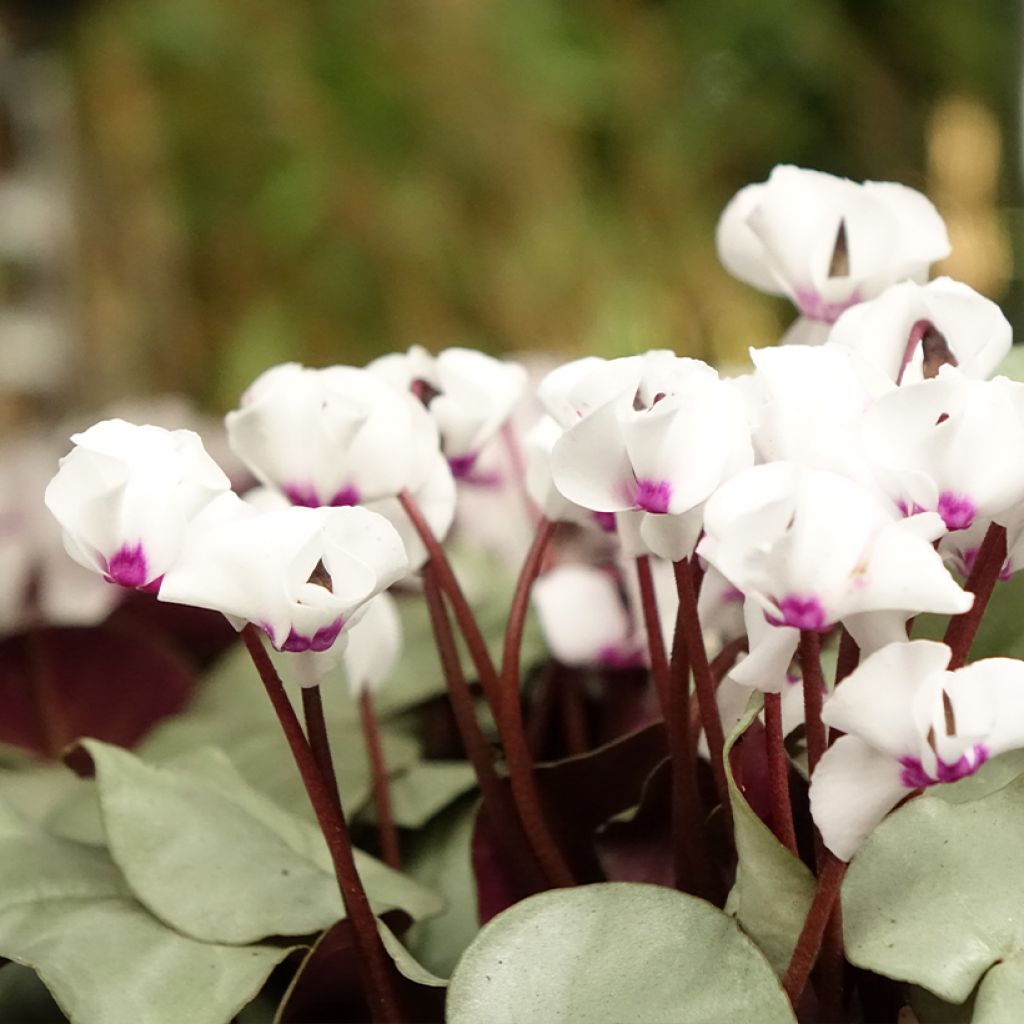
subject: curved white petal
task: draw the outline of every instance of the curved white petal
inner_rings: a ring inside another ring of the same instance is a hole
[[[552,449],[551,470],[554,483],[562,495],[574,503],[597,512],[616,512],[635,508],[636,482],[620,429],[618,413],[614,402],[609,402],[564,432]]]
[[[856,736],[842,736],[823,755],[811,777],[810,792],[811,814],[826,846],[841,860],[849,861],[872,831],[909,791],[901,781],[901,767],[897,761],[872,747]]]
[[[365,691],[375,691],[385,681],[396,663],[401,649],[402,636],[400,619],[395,601],[387,592],[381,592],[366,604],[363,615],[348,631],[348,642],[343,652],[342,659],[352,696],[356,696]]]
[[[720,261],[733,276],[769,294],[786,295],[786,289],[779,283],[766,260],[764,245],[748,224],[748,218],[762,199],[766,183],[745,186],[730,200],[721,215],[716,228],[716,245]]]

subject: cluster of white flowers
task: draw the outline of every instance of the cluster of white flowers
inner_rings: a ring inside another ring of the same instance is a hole
[[[800,633],[847,630],[861,650],[861,664],[825,702],[825,721],[848,733],[828,750],[811,780],[812,807],[827,846],[846,859],[885,813],[913,790],[966,776],[999,751],[1024,743],[1024,667],[1001,658],[949,672],[949,647],[908,639],[907,622],[920,613],[963,614],[974,600],[949,571],[968,572],[991,523],[1006,527],[1011,541],[1003,575],[1020,566],[1024,531],[1024,385],[991,375],[1011,347],[1010,326],[997,307],[965,285],[944,278],[926,283],[930,265],[950,251],[943,221],[925,196],[895,183],[858,183],[782,166],[766,182],[743,189],[723,212],[718,231],[719,256],[734,274],[764,291],[789,296],[801,315],[781,345],[752,350],[753,372],[728,380],[703,362],[660,350],[616,359],[582,358],[548,372],[535,391],[544,412],[524,439],[526,490],[540,515],[574,528],[537,583],[533,598],[554,655],[566,664],[617,667],[643,664],[647,651],[632,561],[645,555],[652,564],[664,633],[671,637],[677,605],[672,564],[697,558],[705,570],[698,609],[709,646],[745,638],[749,649],[719,690],[723,706],[740,691],[789,692]],[[280,651],[333,651],[376,596],[425,562],[426,553],[398,498],[412,496],[437,538],[446,536],[464,488],[494,485],[478,464],[484,448],[510,441],[507,425],[527,386],[522,366],[453,348],[435,357],[416,347],[361,368],[278,366],[259,377],[226,420],[230,445],[263,486],[238,498],[195,434],[106,420],[79,435],[45,494],[72,558],[118,584],[155,590],[161,600],[219,609],[236,624],[256,623]],[[356,673],[365,683],[375,677],[373,639],[359,646]],[[376,619],[394,650],[395,615],[381,611]],[[504,514],[510,523],[530,510],[510,496]]]

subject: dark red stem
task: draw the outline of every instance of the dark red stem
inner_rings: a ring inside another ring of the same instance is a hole
[[[732,816],[724,762],[724,734],[716,697],[717,686],[708,659],[698,614],[697,593],[694,582],[694,571],[689,560],[685,559],[674,563],[674,571],[679,602],[679,619],[692,672],[711,761],[711,765],[719,800],[722,806],[728,833],[732,833]]]
[[[391,806],[389,780],[377,716],[374,708],[372,695],[368,689],[359,694],[358,702],[361,724],[370,771],[380,850],[384,862],[396,870],[401,870],[400,844]]]
[[[346,822],[343,813],[330,794],[278,674],[265,650],[259,629],[248,623],[242,631],[244,641],[279,720],[331,855],[347,916],[352,926],[356,952],[362,968],[359,975],[365,980],[367,1000],[375,1021],[396,1024],[403,1019],[392,962],[382,943],[375,918],[357,870]]]
[[[457,727],[481,791],[484,812],[506,857],[506,864],[525,888],[535,893],[546,888],[544,875],[524,832],[514,803],[496,771],[490,747],[480,728],[472,696],[464,675],[456,646],[455,639],[433,563],[429,561],[422,569],[424,593],[437,649]]]
[[[974,603],[968,611],[951,619],[943,641],[951,648],[952,653],[949,670],[957,669],[964,665],[1007,556],[1007,539],[1006,528],[993,522],[988,529],[965,585],[965,590],[975,595]]]
[[[769,785],[771,797],[773,831],[778,839],[794,856],[798,856],[798,852],[789,787],[789,761],[785,750],[781,704],[781,695],[777,693],[764,693],[764,708]]]
[[[827,927],[837,904],[847,864],[826,851],[813,900],[782,982],[782,986],[792,1005],[796,1006],[805,989],[808,977],[816,959]]]
[[[500,723],[510,781],[517,809],[527,836],[550,884],[555,887],[566,887],[575,884],[573,875],[549,826],[533,774],[533,764],[523,724],[520,688],[520,659],[522,640],[531,589],[540,571],[545,552],[555,532],[556,524],[542,518],[521,570],[508,617],[504,643],[501,679],[503,700]]]
[[[460,586],[442,545],[438,541],[411,494],[406,491],[401,491],[398,498],[428,553],[433,572],[441,589],[451,606],[455,618],[475,668],[487,702],[500,733],[502,728],[501,715],[503,703],[499,678],[474,614]]]
[[[562,719],[567,752],[571,757],[585,753],[590,747],[584,700],[579,678],[576,673],[564,671],[560,674],[559,679]]]
[[[824,682],[820,657],[820,634],[805,629],[801,634],[799,652],[803,681],[806,738],[808,758],[808,770],[811,775],[827,746],[827,738],[822,716],[824,696]]]
[[[318,769],[330,795],[340,811],[341,805],[340,794],[326,727],[321,694],[319,685],[301,687],[303,711],[309,745]]]
[[[695,747],[691,740],[689,724],[688,665],[685,646],[677,629],[671,665],[666,654],[649,557],[640,555],[636,561],[639,589],[652,673],[668,736],[672,783],[671,806],[671,831],[675,887],[709,898],[715,895],[713,877],[707,859],[703,831],[703,816],[696,779]]]

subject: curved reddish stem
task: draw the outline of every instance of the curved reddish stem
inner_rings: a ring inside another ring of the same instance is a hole
[[[363,690],[358,697],[361,726],[366,746],[381,855],[385,863],[396,870],[401,870],[401,858],[398,834],[393,815],[390,796],[390,785],[377,716],[374,708],[372,695],[369,690]]]
[[[248,623],[242,630],[243,639],[280,722],[330,853],[347,916],[352,925],[356,952],[362,968],[360,973],[366,984],[366,995],[374,1020],[392,1024],[403,1019],[399,995],[395,983],[394,966],[382,943],[376,921],[356,866],[347,826],[343,812],[330,793],[317,765],[308,742],[278,674],[265,650],[259,629]]]
[[[1006,528],[994,522],[989,527],[963,589],[975,595],[974,603],[968,611],[951,619],[943,641],[950,646],[952,653],[949,669],[951,671],[964,665],[1007,556],[1007,537]]]
[[[769,785],[771,797],[773,830],[777,838],[794,856],[798,856],[798,852],[789,787],[789,764],[785,749],[781,705],[781,695],[777,693],[764,693],[764,706]]]
[[[803,681],[803,689],[805,712],[805,724],[809,774],[812,774],[827,746],[827,738],[822,716],[824,697],[824,682],[820,657],[820,636],[817,632],[806,630],[801,632],[799,651]]]
[[[555,532],[556,523],[542,518],[521,570],[508,618],[504,643],[501,682],[504,699],[502,707],[502,734],[511,785],[517,808],[526,833],[548,880],[555,887],[565,887],[575,884],[574,877],[549,827],[533,774],[533,764],[523,725],[520,691],[520,657],[523,633],[532,585],[539,574],[545,552]]]
[[[340,794],[326,727],[321,694],[319,685],[301,686],[301,696],[308,740],[312,754],[330,795],[339,809],[341,805]]]

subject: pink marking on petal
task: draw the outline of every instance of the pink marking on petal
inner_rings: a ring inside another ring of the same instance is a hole
[[[616,532],[617,528],[615,514],[611,512],[592,512],[593,519],[604,532],[612,533]]]
[[[640,667],[644,664],[643,653],[635,648],[623,647],[618,645],[610,644],[601,648],[597,656],[597,664],[605,668],[614,669],[627,669]]]
[[[948,530],[954,531],[968,528],[974,520],[977,510],[972,500],[964,495],[945,491],[940,494],[936,510],[943,520]]]
[[[301,652],[308,651],[321,652],[327,650],[334,644],[341,632],[344,625],[344,617],[339,617],[334,622],[316,631],[312,637],[301,635],[292,629],[280,649],[289,652]]]
[[[898,509],[901,515],[905,518],[925,512],[924,508],[915,502],[912,505],[903,499],[899,499],[896,503]]]
[[[798,289],[795,296],[795,303],[801,314],[809,319],[828,323],[832,323],[847,309],[862,301],[860,294],[855,291],[847,300],[825,301],[814,289]]]
[[[329,503],[333,507],[345,507],[359,505],[361,498],[359,490],[354,485],[348,484],[343,487],[334,494]]]
[[[935,784],[956,782],[975,773],[989,759],[990,753],[984,744],[979,743],[974,745],[969,754],[965,753],[960,759],[952,763],[937,758],[936,773],[934,777],[926,772],[920,759],[916,757],[906,756],[899,759],[899,763],[903,769],[900,776],[902,784],[909,789],[926,788]]]
[[[109,582],[128,588],[134,588],[143,587],[147,581],[147,563],[141,542],[134,545],[125,544],[111,557],[107,564],[104,578]]]
[[[462,455],[450,457],[447,460],[452,473],[457,480],[467,478],[472,470],[479,456],[479,452],[470,452]]]
[[[1004,582],[1010,579],[1013,573],[1013,569],[1012,560],[1008,558],[1004,563],[999,573],[998,579]]]
[[[284,484],[281,488],[282,492],[294,506],[315,508],[321,505],[316,489],[312,484],[307,482],[303,483]]]
[[[738,588],[731,586],[722,592],[720,599],[722,603],[727,604],[740,603],[744,601],[745,597],[742,591]]]
[[[785,626],[803,630],[826,632],[830,630],[832,625],[819,598],[813,595],[805,597],[797,594],[789,594],[779,601],[780,616],[772,616],[765,612],[766,621],[775,626]]]
[[[638,479],[636,495],[634,500],[637,507],[647,512],[655,514],[664,514],[668,512],[672,491],[672,484],[667,481],[657,481],[645,479]]]

